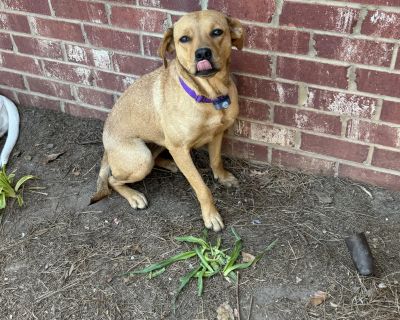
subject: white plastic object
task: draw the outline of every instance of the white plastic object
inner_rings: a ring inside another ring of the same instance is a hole
[[[18,110],[16,106],[12,101],[5,97],[0,95],[0,138],[8,131],[7,138],[0,156],[0,162],[2,167],[7,163],[12,150],[15,145],[18,138],[19,132],[19,124],[20,120]]]

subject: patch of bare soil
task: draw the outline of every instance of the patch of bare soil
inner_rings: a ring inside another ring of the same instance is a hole
[[[203,297],[197,297],[195,282],[184,290],[179,299],[176,314],[172,312],[172,299],[180,277],[189,270],[193,262],[184,261],[172,266],[162,275],[151,280],[144,276],[125,278],[118,275],[129,270],[147,265],[186,250],[188,246],[173,240],[176,236],[200,234],[203,227],[198,204],[191,188],[181,173],[175,174],[157,169],[135,187],[148,196],[150,207],[142,211],[134,211],[117,193],[91,207],[87,204],[94,190],[102,152],[101,137],[102,123],[92,120],[83,120],[47,111],[22,108],[21,136],[10,161],[9,169],[15,169],[18,176],[32,173],[41,179],[27,183],[24,192],[25,206],[21,208],[11,202],[3,213],[0,236],[0,319],[217,319],[217,307],[226,302],[235,310],[239,302],[241,319],[399,319],[400,243],[400,194],[335,178],[317,177],[288,171],[275,167],[250,164],[242,161],[226,160],[226,165],[241,180],[239,189],[228,190],[214,183],[205,152],[193,152],[197,166],[211,189],[227,227],[222,234],[224,246],[231,247],[235,239],[228,230],[232,225],[244,240],[244,251],[255,254],[276,238],[280,242],[253,268],[240,272],[239,286],[229,283],[220,276],[206,280]],[[374,278],[357,276],[343,238],[356,231],[366,232],[376,261],[378,273]],[[310,297],[317,291],[327,292],[326,301],[317,306],[309,305]],[[47,155],[65,152],[53,161],[46,163]]]

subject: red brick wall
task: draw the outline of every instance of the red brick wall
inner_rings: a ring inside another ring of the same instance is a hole
[[[233,66],[241,99],[240,119],[226,137],[225,152],[233,155],[323,174],[341,176],[400,190],[400,56],[399,52],[400,30],[400,0],[200,0],[34,0],[1,0],[0,5],[0,91],[21,104],[53,109],[79,116],[104,118],[120,93],[139,76],[162,64],[156,53],[164,29],[186,11],[208,8],[220,10],[241,19],[247,31],[245,51],[233,53]]]

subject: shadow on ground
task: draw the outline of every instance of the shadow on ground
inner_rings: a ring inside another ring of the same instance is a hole
[[[213,181],[204,152],[194,152],[197,166],[211,189],[226,225],[234,226],[243,239],[245,252],[256,253],[273,240],[278,239],[278,245],[252,269],[241,272],[239,288],[218,276],[205,282],[205,291],[200,299],[196,294],[196,286],[193,282],[179,298],[176,314],[172,312],[171,304],[178,280],[190,267],[190,262],[182,262],[172,266],[158,278],[150,280],[143,276],[125,278],[116,276],[136,267],[146,265],[187,249],[173,238],[183,235],[199,235],[202,229],[199,207],[192,190],[182,175],[156,169],[136,187],[148,196],[151,205],[147,210],[135,211],[115,192],[109,198],[89,207],[89,199],[94,190],[102,152],[101,139],[102,123],[92,120],[83,120],[52,112],[26,108],[22,110],[22,131],[9,165],[18,175],[33,174],[41,179],[27,184],[24,192],[25,206],[21,208],[11,201],[3,214],[0,235],[0,319],[216,319],[216,308],[226,301],[235,309],[239,300],[241,319],[399,319],[400,243],[400,194],[339,179],[313,176],[285,171],[276,167],[254,165],[239,161],[227,160],[226,165],[240,180],[240,188],[228,191]],[[365,278],[357,276],[343,240],[345,236],[356,231],[366,232],[377,262],[377,278]],[[326,302],[314,308],[308,304],[311,295],[319,290],[329,294]],[[230,248],[235,240],[228,230],[221,233],[225,245]],[[45,164],[46,155],[64,152],[56,161]]]

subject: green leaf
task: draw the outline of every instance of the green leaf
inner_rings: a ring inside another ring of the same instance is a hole
[[[260,260],[266,252],[270,250],[274,247],[277,242],[277,239],[270,244],[261,252],[255,257],[253,261],[250,261],[246,263],[242,263],[230,266],[229,268],[224,269],[224,273],[223,271],[224,276],[225,276],[229,275],[232,271],[244,269],[248,268]]]
[[[143,269],[135,271],[131,271],[127,273],[123,274],[123,276],[130,275],[148,273],[152,271],[166,267],[177,261],[184,260],[188,259],[196,255],[196,251],[186,251],[188,252],[181,253],[163,261],[153,264]]]
[[[205,258],[201,251],[197,246],[195,249],[195,251],[196,253],[200,259],[202,266],[204,266],[208,271],[213,272],[214,270],[208,263]]]
[[[199,271],[196,275],[198,278],[198,296],[201,296],[203,291],[203,280],[204,274],[206,270],[204,267],[203,267],[201,271]]]
[[[4,209],[6,206],[6,197],[4,192],[3,191],[0,195],[0,209]]]
[[[242,241],[240,237],[236,232],[232,226],[231,230],[236,239],[234,246],[234,249],[233,249],[228,261],[223,270],[223,274],[226,276],[229,272],[227,272],[225,271],[229,269],[233,266],[237,259],[239,255],[242,248]]]
[[[166,270],[165,266],[164,268],[158,269],[157,271],[153,271],[149,273],[149,279],[152,279],[160,275],[166,271]]]
[[[17,201],[19,206],[21,207],[23,204],[23,199],[21,195],[17,195]]]
[[[209,248],[209,244],[204,240],[203,239],[192,236],[183,236],[181,237],[176,237],[175,239],[178,241],[184,242],[195,243],[200,245],[205,248]]]
[[[175,296],[173,300],[173,307],[175,313],[175,311],[176,301],[180,293],[189,282],[196,274],[202,267],[203,266],[200,266],[187,273],[187,274],[180,278],[180,284],[178,288]]]
[[[22,185],[23,184],[27,181],[31,179],[37,178],[35,176],[31,175],[27,175],[19,179],[15,186],[15,191],[18,191],[19,189]]]

